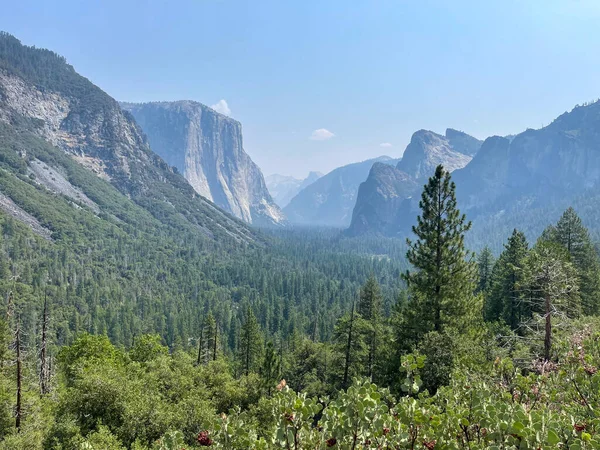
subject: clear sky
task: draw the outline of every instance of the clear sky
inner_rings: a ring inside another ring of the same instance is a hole
[[[172,0],[148,1],[114,0],[91,1],[0,0],[0,28],[15,35],[26,44],[49,48],[66,57],[75,68],[120,101],[144,101],[191,99],[230,110],[230,115],[243,123],[245,148],[266,174],[279,173],[304,177],[309,170],[328,171],[340,165],[381,155],[400,156],[414,131],[424,128],[443,133],[446,127],[457,128],[480,138],[495,134],[510,134],[549,123],[554,117],[578,104],[600,97],[600,0],[363,0]]]

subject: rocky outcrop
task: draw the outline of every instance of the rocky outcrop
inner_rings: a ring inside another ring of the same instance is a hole
[[[269,193],[260,169],[243,149],[242,130],[240,123],[200,103],[188,101],[136,104],[124,103],[120,105],[132,114],[147,136],[151,146],[165,161],[179,170],[198,193],[244,221],[258,225],[276,225],[284,222],[283,213],[273,201]]]
[[[579,106],[559,117],[549,125],[537,130],[530,129],[510,139],[496,136],[488,138],[470,164],[455,173],[454,177],[457,187],[457,195],[463,209],[474,218],[522,208],[544,208],[551,205],[567,202],[584,192],[596,189],[600,182],[600,102]]]
[[[406,216],[410,214],[411,205],[410,198],[417,189],[418,185],[414,178],[392,166],[375,162],[366,181],[360,185],[358,193],[358,200],[353,212],[351,227],[351,234],[358,235],[368,233],[373,230],[389,235],[395,235],[403,231],[399,228],[408,222]]]
[[[471,143],[462,136],[456,136],[454,130],[449,134],[454,137],[452,140],[445,136],[426,130],[421,130],[414,133],[397,167],[414,178],[418,180],[428,177],[434,173],[436,167],[441,164],[448,170],[452,171],[466,166],[472,158],[468,155],[473,151],[471,144],[464,147],[460,147],[463,142]],[[463,135],[468,137],[478,142],[477,140],[463,133]]]
[[[342,227],[347,227],[350,223],[360,183],[364,181],[374,163],[379,162],[390,165],[394,165],[399,161],[386,156],[340,167],[325,175],[299,192],[284,209],[288,220],[293,223],[307,225]]]
[[[472,159],[471,155],[476,154],[481,145],[481,141],[461,132],[449,128],[444,136],[427,130],[420,130],[414,133],[401,159],[395,167],[385,167],[378,164],[373,166],[366,181],[360,185],[348,233],[353,236],[370,233],[380,233],[393,236],[406,234],[410,229],[417,203],[414,197],[427,178],[432,175],[438,165],[443,165],[447,170],[452,171],[465,167]]]
[[[54,146],[61,149],[98,176],[109,181],[121,192],[166,225],[180,228],[185,227],[214,238],[221,236],[239,241],[254,241],[253,233],[246,226],[195,193],[187,181],[151,150],[144,134],[129,112],[123,111],[117,102],[88,80],[80,75],[61,57],[50,51],[22,45],[15,37],[0,32],[0,121],[18,133],[22,131],[35,134]],[[46,179],[40,171],[39,162],[28,160],[26,145],[20,155],[29,165],[28,171],[39,176],[38,184],[50,190],[73,198],[82,204],[92,205],[70,181],[56,176]],[[60,175],[60,168],[48,164],[48,170]]]
[[[536,239],[547,225],[554,222],[567,207],[574,206],[593,234],[598,234],[597,219],[598,190],[600,182],[600,101],[577,107],[559,117],[549,125],[537,130],[529,129],[515,136],[502,137],[494,136],[485,140],[468,164],[461,168],[439,161],[447,167],[454,167],[453,177],[459,207],[474,224],[469,236],[469,244],[476,249],[482,241],[500,250],[504,240],[516,225],[532,240]],[[352,224],[348,231],[351,235],[378,232],[390,235],[405,235],[418,214],[418,197],[424,177],[416,190],[407,196],[408,184],[393,185],[394,194],[413,197],[408,201],[400,204],[382,187],[391,176],[372,171],[364,187],[360,189]],[[434,165],[424,158],[421,149],[425,143],[435,149],[433,158],[455,151],[468,155],[476,145],[472,139],[448,129],[445,138],[450,148],[437,136],[424,132],[408,146],[406,158],[411,154],[422,156],[402,162],[397,166],[404,171],[410,169],[422,174],[422,168]],[[407,222],[401,218],[410,206]]]
[[[288,205],[292,198],[296,196],[300,191],[314,182],[323,176],[323,174],[312,170],[307,177],[303,180],[290,176],[275,174],[266,177],[266,182],[268,190],[276,203],[282,208]]]

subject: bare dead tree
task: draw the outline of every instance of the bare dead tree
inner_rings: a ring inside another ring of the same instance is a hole
[[[530,303],[532,311],[539,314],[543,319],[543,361],[550,361],[551,356],[553,333],[553,317],[560,318],[573,317],[578,315],[580,310],[578,278],[575,270],[571,263],[565,260],[550,250],[543,247],[532,254],[530,261],[530,267],[526,283],[527,296],[525,301]],[[535,321],[535,316],[533,321],[526,322],[522,325],[527,327],[529,331],[539,335],[540,327]]]

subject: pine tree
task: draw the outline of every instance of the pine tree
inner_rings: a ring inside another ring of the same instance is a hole
[[[486,245],[479,254],[477,260],[479,279],[476,292],[478,293],[480,292],[484,294],[484,298],[488,294],[492,284],[492,273],[494,265],[494,258],[490,248]]]
[[[366,353],[366,346],[364,340],[367,328],[365,322],[357,311],[355,303],[353,301],[350,313],[340,318],[336,325],[334,337],[338,354],[341,356],[342,361],[341,388],[347,388],[352,378],[363,374],[363,368],[361,362],[365,360]]]
[[[525,294],[522,288],[524,274],[525,262],[528,252],[528,245],[525,235],[516,229],[514,229],[494,267],[491,292],[485,310],[485,316],[487,320],[492,321],[502,319],[514,330],[518,329],[522,321],[530,317],[530,309],[525,301]]]
[[[260,332],[260,328],[255,315],[249,305],[246,309],[244,320],[240,332],[239,347],[238,352],[243,374],[247,375],[251,372],[256,371],[262,348],[262,340]]]
[[[382,304],[383,300],[380,287],[375,277],[371,275],[365,284],[361,287],[358,305],[358,312],[362,318],[366,321],[365,326],[366,329],[364,339],[367,347],[366,376],[372,379],[375,368],[378,348],[382,332],[381,328]]]
[[[280,370],[281,366],[277,352],[272,341],[269,341],[265,347],[265,352],[261,369],[261,377],[264,390],[270,395],[272,390],[279,381],[280,379]]]
[[[600,260],[589,236],[587,228],[583,225],[581,220],[571,206],[563,214],[555,226],[548,227],[542,235],[542,239],[560,244],[567,250],[578,273],[581,299],[584,314],[598,314],[600,310]]]
[[[460,328],[466,324],[469,315],[480,308],[474,295],[476,280],[476,267],[469,259],[471,255],[464,247],[464,235],[472,225],[458,209],[455,194],[455,185],[451,180],[450,174],[440,165],[425,187],[419,205],[422,211],[421,215],[417,218],[417,225],[413,227],[413,232],[417,237],[416,241],[407,240],[408,246],[407,259],[416,270],[405,275],[411,297],[405,312],[410,316],[403,322],[411,327],[412,337],[418,339],[431,331],[442,332],[448,326],[454,325]]]

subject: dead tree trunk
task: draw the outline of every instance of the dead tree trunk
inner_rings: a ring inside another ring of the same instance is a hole
[[[545,300],[545,328],[544,351],[544,357],[545,361],[550,361],[551,345],[551,336],[552,332],[551,315],[551,307],[550,296],[546,293]]]

